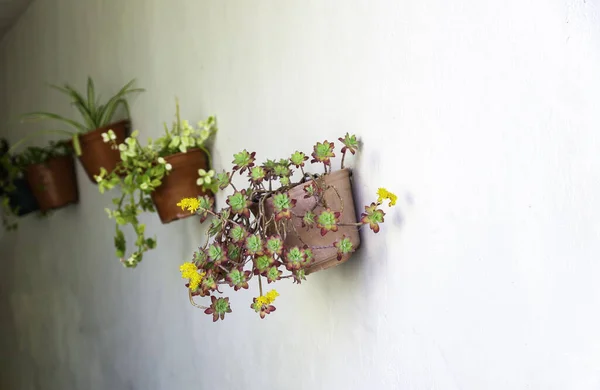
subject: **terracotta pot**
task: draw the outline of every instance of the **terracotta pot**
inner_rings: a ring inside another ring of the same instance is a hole
[[[344,235],[349,237],[356,250],[360,245],[360,238],[357,226],[340,226],[337,232],[328,232],[325,236],[321,236],[320,229],[314,227],[309,230],[302,227],[302,222],[300,218],[295,218],[287,222],[286,231],[292,233],[287,235],[284,243],[286,247],[298,246],[302,248],[305,244],[312,248],[315,258],[313,265],[306,269],[306,274],[336,266],[347,261],[351,255],[345,255],[341,260],[337,261],[337,251],[335,247],[322,249],[318,247],[329,246]],[[349,169],[343,169],[321,177],[325,185],[335,187],[340,196],[331,188],[327,190],[324,196],[326,203],[332,211],[339,211],[343,209],[340,218],[341,223],[357,223]],[[315,208],[316,201],[313,197],[305,199],[304,184],[300,184],[288,191],[290,198],[297,201],[292,211],[294,215],[304,215],[306,211],[311,210],[317,215],[324,209],[320,207]],[[266,213],[270,216],[273,212],[272,200],[268,199],[265,203]],[[294,233],[292,222],[298,234]]]
[[[53,209],[60,208],[73,203],[78,203],[78,192],[73,155],[52,158],[41,164],[30,165],[26,169],[27,180],[42,212]]]
[[[195,215],[187,211],[183,211],[177,204],[183,198],[195,198],[199,196],[208,195],[213,196],[212,193],[203,191],[201,187],[196,184],[199,169],[204,169],[208,171],[208,158],[205,152],[200,149],[193,149],[185,153],[180,153],[166,157],[165,160],[173,166],[171,172],[162,179],[162,184],[152,192],[151,196],[156,208],[162,223],[165,224],[180,219],[189,217]]]
[[[128,134],[130,127],[130,120],[123,120],[92,131],[79,136],[82,154],[79,159],[88,177],[93,183],[97,183],[94,176],[100,174],[100,168],[105,168],[108,172],[112,172],[120,161],[120,152],[116,149],[112,149],[110,143],[104,143],[101,134],[113,129],[116,136],[116,143],[119,144],[123,143]]]

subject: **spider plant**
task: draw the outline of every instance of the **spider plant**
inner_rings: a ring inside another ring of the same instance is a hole
[[[61,122],[74,129],[74,131],[69,131],[61,129],[55,130],[42,130],[34,133],[29,136],[24,138],[14,145],[13,148],[22,142],[40,133],[52,133],[67,134],[71,136],[73,140],[73,146],[78,156],[81,152],[78,136],[85,133],[110,124],[118,108],[123,106],[128,118],[130,115],[130,111],[126,96],[132,93],[143,92],[145,89],[138,88],[134,88],[135,79],[130,81],[124,86],[104,104],[101,104],[100,97],[96,95],[94,83],[91,77],[88,77],[87,84],[87,93],[84,95],[68,84],[62,86],[50,85],[50,87],[66,95],[70,100],[72,105],[75,106],[81,115],[83,121],[79,122],[50,112],[36,112],[26,113],[21,117],[25,120],[53,120]]]

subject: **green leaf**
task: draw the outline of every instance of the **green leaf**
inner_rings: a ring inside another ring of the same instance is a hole
[[[79,139],[78,134],[74,134],[72,138],[73,146],[77,156],[81,156],[82,154],[81,147]]]
[[[147,238],[145,242],[149,249],[153,249],[156,248],[156,239],[151,238]]]
[[[260,273],[264,272],[272,263],[272,259],[269,256],[263,255],[256,258],[256,267]]]
[[[171,140],[170,145],[169,143],[169,148],[177,148],[180,144],[180,140],[181,142],[180,136],[174,136]]]
[[[276,194],[273,199],[273,204],[276,212],[280,212],[283,210],[289,209],[292,207],[292,203],[290,198],[289,197],[286,193],[282,194]]]
[[[116,94],[107,102],[100,116],[99,120],[102,125],[108,124],[109,121],[111,121],[117,108],[122,104],[125,108],[129,116],[129,108],[128,104],[124,98],[128,94],[139,92],[143,92],[145,89],[135,88],[131,88],[136,80],[134,79],[129,82]]]
[[[96,108],[95,103],[95,89],[93,81],[91,77],[88,77],[87,92],[87,105],[90,116],[90,117],[94,118],[95,116],[95,112]]]
[[[50,87],[55,89],[71,98],[71,102],[78,110],[86,123],[88,130],[92,130],[96,128],[96,123],[95,119],[89,109],[88,103],[81,94],[80,94],[73,88],[66,84],[65,87],[61,87],[54,85],[50,85]]]
[[[218,184],[219,189],[225,189],[230,183],[229,177],[228,173],[224,171],[225,172],[218,173],[216,177],[216,181]]]
[[[280,276],[282,272],[275,266],[271,266],[273,267],[270,267],[266,274],[268,282],[274,282],[280,279]]]
[[[292,154],[290,161],[297,167],[305,166],[304,165],[304,161],[305,161],[309,158],[302,152],[297,151]]]
[[[259,235],[255,234],[256,235],[251,235],[246,238],[245,246],[248,251],[250,255],[258,254],[262,252],[263,245],[261,237]]]
[[[218,263],[224,260],[225,256],[223,249],[219,244],[214,244],[214,243],[209,247],[208,252],[208,256],[210,260],[216,263]]]
[[[236,225],[235,227],[231,229],[230,234],[231,237],[233,242],[237,243],[241,241],[245,238],[246,234],[246,230],[241,226],[240,225]]]
[[[272,254],[276,254],[280,255],[282,253],[283,247],[283,240],[278,236],[273,236],[275,237],[270,237],[267,241],[267,251]]]
[[[210,236],[213,236],[220,232],[222,228],[222,223],[220,219],[216,219],[216,218],[211,221],[211,225],[209,228],[208,232]]]
[[[23,119],[36,120],[55,120],[63,122],[75,128],[80,132],[87,132],[88,130],[85,126],[80,123],[53,113],[45,112],[33,112],[31,113],[27,113],[21,116]]]
[[[116,233],[114,239],[114,244],[117,251],[117,257],[121,258],[125,255],[124,254],[126,247],[126,243],[124,235],[122,231],[122,229],[121,231],[117,225],[116,227]]]
[[[228,256],[231,260],[235,261],[239,261],[240,257],[242,253],[242,248],[238,246],[233,244],[229,244],[228,247]]]

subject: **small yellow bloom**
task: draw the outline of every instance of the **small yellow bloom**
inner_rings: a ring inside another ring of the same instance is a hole
[[[393,206],[395,205],[397,200],[397,196],[391,192],[390,192],[384,188],[379,188],[377,192],[378,198],[378,203],[382,203],[386,199],[390,201],[389,203],[389,207]]]
[[[189,279],[189,286],[190,290],[196,290],[199,286],[206,273],[205,272],[199,273],[197,271],[197,266],[193,263],[187,262],[180,266],[181,275],[185,279]]]
[[[260,307],[268,305],[268,301],[266,297],[264,296],[259,296],[258,298],[257,296],[256,303],[255,301],[256,306]]]
[[[279,294],[276,290],[272,290],[266,294],[266,298],[267,298],[269,304],[274,302],[274,301],[279,295]]]
[[[262,296],[257,297],[255,303],[258,307],[267,306],[273,303],[275,299],[279,296],[279,293],[275,290],[271,290],[266,294]]]
[[[180,271],[182,275],[182,278],[184,278],[188,279],[192,277],[191,275],[197,273],[197,267],[194,263],[190,262],[186,262],[180,266]]]
[[[183,198],[178,204],[177,202],[177,206],[181,207],[182,210],[186,210],[186,209],[191,212],[195,212],[199,209],[200,205],[199,199],[195,198]]]
[[[196,271],[190,279],[189,285],[189,289],[193,291],[197,289],[202,281],[206,273],[205,272],[198,274]]]

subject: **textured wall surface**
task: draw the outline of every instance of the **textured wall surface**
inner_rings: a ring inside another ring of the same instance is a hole
[[[104,96],[134,77],[149,91],[132,101],[134,125],[144,137],[160,135],[162,122],[172,120],[175,95],[181,99],[183,116],[195,121],[215,112],[220,124],[215,153],[216,168],[228,167],[233,153],[245,148],[257,151],[260,158],[278,158],[349,131],[361,135],[365,149],[352,163],[356,176],[355,190],[359,203],[370,199],[380,184],[400,194],[400,200],[378,235],[363,234],[364,247],[346,265],[316,274],[300,287],[282,282],[277,312],[262,321],[248,307],[255,290],[232,296],[234,311],[225,322],[213,324],[210,317],[190,306],[177,268],[199,244],[203,230],[198,221],[188,220],[162,226],[156,216],[147,216],[148,230],[156,232],[159,245],[136,270],[125,270],[113,256],[111,224],[103,210],[111,198],[99,194],[78,165],[81,204],[56,212],[50,219],[24,218],[18,232],[0,234],[0,389],[474,389],[598,389],[600,385],[600,137],[600,5],[598,0],[421,0],[417,1],[197,0],[37,0],[0,43],[0,133],[13,141],[39,125],[16,125],[14,117],[25,111],[41,109],[74,114],[44,83],[70,82],[83,89],[86,75],[92,75]]]

